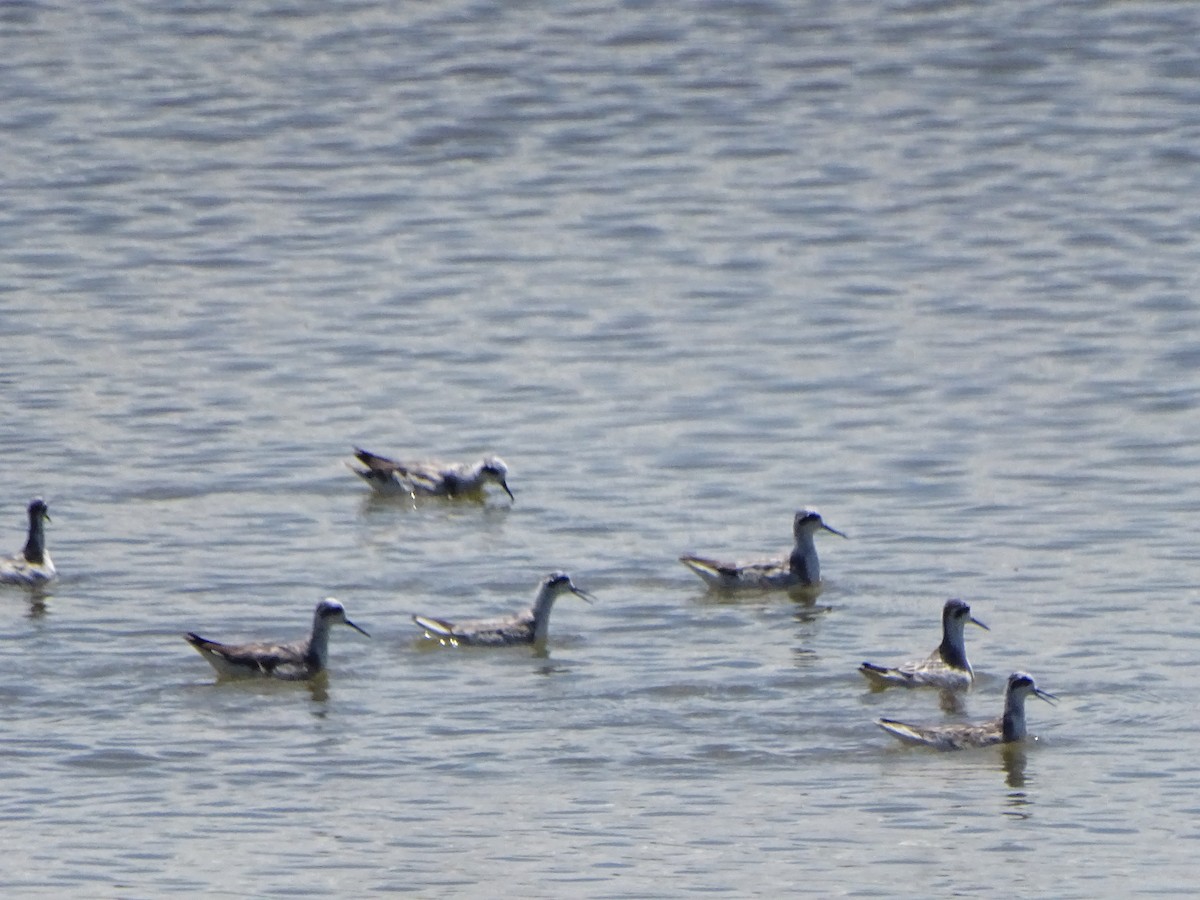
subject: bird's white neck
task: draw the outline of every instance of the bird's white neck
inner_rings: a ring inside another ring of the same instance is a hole
[[[950,619],[944,626],[943,640],[939,648],[939,655],[947,665],[970,672],[971,668],[966,656],[964,630],[965,622],[959,619]]]
[[[807,584],[815,584],[820,581],[820,573],[819,562],[813,535],[809,533],[803,533],[796,538],[796,543],[789,560],[789,570]]]
[[[317,664],[320,669],[326,668],[328,660],[329,632],[329,622],[319,615],[314,617],[314,624],[308,650],[308,655],[316,660]]]
[[[557,591],[550,587],[543,587],[539,591],[532,608],[534,636],[534,642],[539,643],[545,641],[548,635],[548,625],[550,613],[557,596]]]
[[[1005,742],[1023,740],[1026,736],[1027,732],[1024,703],[1024,697],[1008,697],[1006,703],[1002,723],[1003,738]]]

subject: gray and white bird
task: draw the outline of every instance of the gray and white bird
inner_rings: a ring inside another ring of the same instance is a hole
[[[432,461],[406,463],[390,459],[355,447],[355,457],[358,464],[348,463],[349,468],[376,491],[385,495],[397,494],[483,500],[487,484],[496,484],[514,501],[514,496],[507,484],[508,467],[499,457],[489,456],[475,463],[448,463]]]
[[[46,546],[44,523],[50,521],[47,504],[39,497],[32,500],[28,506],[28,533],[26,542],[21,552],[8,557],[0,558],[0,583],[33,586],[43,584],[55,578],[57,572]]]
[[[312,631],[309,637],[296,641],[283,643],[261,642],[237,644],[223,644],[203,638],[194,633],[186,633],[185,638],[222,677],[272,677],[285,680],[307,680],[325,671],[328,663],[329,630],[333,625],[344,624],[369,637],[367,632],[347,618],[344,606],[334,598],[326,598],[317,604],[314,614]]]
[[[567,573],[558,570],[545,576],[540,583],[532,607],[512,615],[486,619],[464,620],[449,620],[413,614],[413,621],[425,630],[425,637],[449,646],[468,645],[497,646],[519,644],[543,645],[547,639],[550,612],[557,597],[566,592],[572,593],[589,603],[595,599],[591,594],[575,586]]]
[[[861,664],[858,670],[876,686],[931,686],[946,690],[963,690],[973,685],[974,673],[966,655],[964,633],[965,626],[969,623],[989,631],[988,626],[972,616],[970,606],[961,599],[949,599],[944,606],[942,616],[942,642],[926,659],[907,662],[890,668],[867,662]]]
[[[814,537],[818,531],[824,530],[846,538],[844,533],[826,524],[815,509],[801,509],[795,513],[793,527],[795,545],[788,558],[781,560],[769,560],[750,562],[726,562],[690,554],[681,556],[679,561],[696,574],[711,588],[722,590],[761,589],[775,589],[812,586],[820,583],[820,570]]]
[[[878,719],[874,723],[906,744],[932,747],[941,750],[955,750],[1004,744],[1024,740],[1027,735],[1025,700],[1031,694],[1051,703],[1057,700],[1055,696],[1039,689],[1031,675],[1023,672],[1014,672],[1008,677],[1003,714],[998,718],[978,723],[954,723],[925,725],[905,723],[885,718]]]

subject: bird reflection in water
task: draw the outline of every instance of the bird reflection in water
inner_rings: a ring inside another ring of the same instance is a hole
[[[328,673],[323,671],[315,677],[308,680],[305,684],[309,691],[313,701],[317,703],[325,703],[329,698],[328,685],[329,681],[328,677]],[[321,707],[314,712],[320,718],[324,718],[328,710],[324,707]]]
[[[1001,757],[1002,767],[1005,773],[1005,783],[1012,790],[1007,794],[1005,815],[1015,818],[1027,819],[1032,817],[1032,801],[1028,793],[1023,789],[1026,784],[1027,753],[1024,747],[1016,742],[1001,746]]]
[[[966,714],[966,706],[964,693],[959,690],[948,689],[939,691],[939,704],[941,709],[948,714],[960,716]]]

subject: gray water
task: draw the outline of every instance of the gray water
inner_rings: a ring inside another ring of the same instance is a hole
[[[1166,2],[316,3],[29,3],[0,6],[0,550],[20,548],[28,498],[45,495],[59,580],[45,595],[0,591],[0,888],[6,896],[781,896],[1109,896],[1191,894],[1200,873],[1196,692],[1200,309],[1196,303],[1200,172],[1200,6]],[[180,633],[239,639],[297,636],[322,596],[337,595],[373,639],[337,629],[325,685],[220,682]],[[714,598],[674,559],[687,550],[755,557],[788,549],[792,511],[811,504],[851,538],[820,537],[825,586],[817,598]],[[354,444],[401,457],[506,458],[515,504],[381,503],[342,465]],[[556,606],[548,655],[424,646],[409,614],[492,615],[521,607],[545,572],[562,567],[599,601]],[[1006,675],[1020,667],[1062,701],[1028,705],[1034,740],[1015,752],[937,753],[901,748],[871,724],[878,715],[929,721],[997,715]],[[993,630],[967,635],[979,679],[958,713],[927,692],[870,692],[855,666],[921,656],[937,643],[940,606],[962,596]]]

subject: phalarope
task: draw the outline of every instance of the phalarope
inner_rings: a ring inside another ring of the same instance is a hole
[[[817,530],[825,530],[846,538],[845,534],[827,525],[817,511],[812,509],[801,509],[795,513],[793,529],[796,544],[788,559],[746,563],[726,562],[693,555],[680,556],[680,561],[700,577],[712,588],[727,590],[784,588],[816,585],[820,580],[819,563],[814,538]]]
[[[925,659],[906,663],[893,667],[885,667],[864,661],[858,670],[877,686],[932,686],[946,690],[959,690],[968,688],[973,684],[974,674],[965,651],[964,628],[969,623],[990,631],[984,623],[972,616],[969,605],[962,600],[952,599],[945,602],[942,615],[942,643]]]
[[[286,643],[263,642],[239,644],[224,644],[205,639],[193,633],[186,633],[185,638],[214,668],[221,676],[230,677],[268,676],[288,680],[306,680],[326,670],[328,659],[329,630],[333,624],[344,624],[369,637],[366,631],[348,619],[343,605],[335,598],[326,598],[316,605],[312,631],[308,638]]]
[[[40,585],[56,577],[56,569],[45,545],[44,522],[50,521],[47,504],[40,498],[35,498],[28,504],[28,517],[29,521],[27,541],[22,551],[10,557],[0,558],[0,583],[31,585]]]
[[[998,718],[980,723],[919,725],[909,724],[885,718],[877,719],[876,724],[905,743],[928,746],[944,750],[953,750],[1010,743],[1023,740],[1027,734],[1024,704],[1026,697],[1032,694],[1050,703],[1058,700],[1055,696],[1039,689],[1031,676],[1023,672],[1014,672],[1008,679],[1005,696],[1004,713]]]
[[[355,447],[355,456],[363,468],[350,463],[349,467],[376,491],[385,494],[395,493],[456,498],[482,498],[485,486],[490,482],[499,485],[511,500],[515,499],[506,482],[508,467],[499,457],[489,456],[475,463],[444,463],[433,461],[410,463],[398,462]]]
[[[576,587],[567,573],[556,571],[543,577],[531,608],[516,614],[489,619],[451,621],[419,615],[413,615],[413,621],[424,629],[426,637],[454,647],[460,644],[477,645],[544,644],[547,638],[549,617],[554,601],[562,592],[571,592],[587,602],[593,602],[594,598],[591,594]]]

